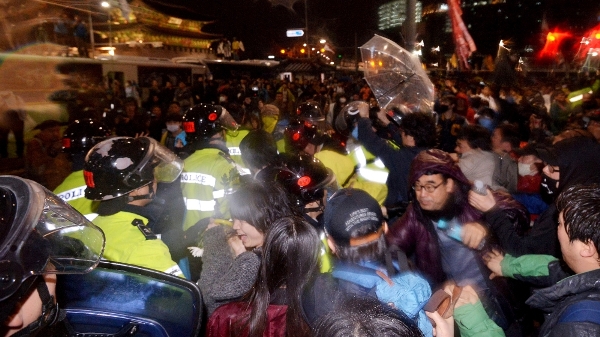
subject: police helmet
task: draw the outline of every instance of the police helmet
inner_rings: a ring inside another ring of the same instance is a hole
[[[309,203],[322,200],[325,194],[325,190],[333,188],[336,184],[335,177],[332,171],[324,166],[319,160],[309,155],[301,154],[294,156],[289,156],[284,159],[284,165],[278,169],[275,175],[275,181],[280,182],[290,194],[295,197],[298,206],[303,207]]]
[[[105,237],[102,231],[61,199],[36,182],[14,176],[0,176],[0,320],[5,322],[16,306],[29,292],[33,286],[44,287],[45,283],[41,275],[49,273],[86,273],[96,267],[104,250]],[[45,312],[38,323],[42,325],[56,317],[58,311],[52,298],[40,292]]]
[[[207,104],[203,103],[194,106],[187,110],[183,117],[183,128],[186,133],[186,138],[187,142],[192,142],[206,140],[224,129],[231,131],[237,130],[238,125],[225,108],[220,105]]]
[[[105,140],[93,147],[88,153],[85,159],[84,170],[84,176],[86,184],[85,197],[92,200],[108,200],[125,195],[136,189],[151,183],[155,180],[159,182],[173,182],[180,174],[183,168],[183,161],[172,152],[152,138],[144,137],[135,138],[127,137],[116,137]]]
[[[295,120],[290,122],[284,131],[284,140],[287,147],[297,151],[302,151],[309,143],[312,144],[319,145],[323,143],[324,135],[317,125],[297,120]]]
[[[109,137],[111,133],[109,129],[102,123],[95,121],[92,119],[82,119],[80,120],[76,120],[68,126],[63,135],[63,141],[62,139],[63,146],[62,148],[64,152],[72,155],[77,154],[84,154],[95,145]]]
[[[359,109],[361,106],[366,109],[368,108],[368,104],[363,101],[353,101],[344,106],[336,118],[334,122],[334,127],[337,132],[341,134],[346,136],[350,135],[355,122],[360,118]]]
[[[299,105],[296,110],[296,118],[303,121],[319,122],[325,120],[325,116],[322,111],[318,104],[311,102],[306,102]]]

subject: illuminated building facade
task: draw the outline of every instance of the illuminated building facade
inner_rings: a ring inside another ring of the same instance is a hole
[[[386,30],[401,27],[406,18],[406,0],[399,0],[386,3],[382,5],[378,8],[378,30]],[[417,24],[421,21],[422,13],[422,3],[418,1],[416,4],[416,12],[415,16]]]

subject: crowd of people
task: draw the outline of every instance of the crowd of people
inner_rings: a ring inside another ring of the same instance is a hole
[[[208,80],[201,76],[194,84],[179,83],[177,90],[154,82],[147,99],[127,94],[121,112],[96,106],[76,109],[62,139],[62,150],[71,173],[59,184],[30,175],[86,217],[85,223],[105,232],[104,259],[140,266],[195,281],[204,298],[203,330],[207,336],[588,336],[600,334],[598,287],[600,231],[600,80],[591,78],[577,84],[546,81],[500,88],[476,78],[432,77],[435,87],[433,111],[412,111],[409,105],[381,107],[367,82],[360,80]],[[32,294],[33,286],[21,281],[22,290],[2,316],[8,332],[28,326],[13,319],[20,313],[18,303]],[[14,205],[15,184],[39,185],[16,177],[0,177],[0,194],[5,205]],[[40,123],[36,143],[43,153],[45,141],[56,142],[58,121]],[[50,167],[58,152],[48,156],[25,155]],[[26,265],[3,248],[1,259]],[[9,206],[0,219],[12,219]],[[580,96],[569,94],[580,88],[586,88]]]

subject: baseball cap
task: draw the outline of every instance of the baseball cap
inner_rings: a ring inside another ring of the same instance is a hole
[[[326,232],[338,245],[347,246],[359,246],[377,240],[383,233],[383,223],[384,219],[380,206],[376,200],[363,190],[349,188],[338,190],[329,200],[324,211],[324,223]],[[352,233],[356,233],[358,230],[362,235],[358,237],[352,237]]]

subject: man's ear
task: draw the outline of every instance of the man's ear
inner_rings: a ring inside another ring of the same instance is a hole
[[[591,241],[584,243],[580,241],[578,242],[580,246],[579,252],[580,256],[586,258],[595,257],[598,252],[593,242]]]
[[[329,236],[327,236],[327,243],[329,247],[332,254],[336,254],[336,247],[335,243],[331,237]]]
[[[454,188],[455,184],[454,180],[451,178],[447,178],[446,183],[446,189],[447,193],[451,193],[454,192]]]

